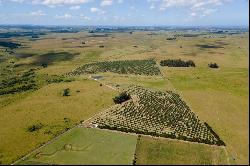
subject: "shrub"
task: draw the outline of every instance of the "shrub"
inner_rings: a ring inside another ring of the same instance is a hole
[[[216,64],[218,63],[211,63],[207,65],[211,68],[218,68],[220,67]]]
[[[44,68],[46,68],[48,65],[49,64],[43,63],[40,65]]]
[[[66,89],[64,89],[63,94],[63,96],[70,96],[69,93],[70,93],[70,89],[68,88]]]
[[[128,94],[124,92],[122,92],[118,97],[117,95],[114,99],[113,97],[113,100],[115,104],[120,104],[132,98],[131,97],[129,94]]]
[[[27,131],[32,132],[40,130],[43,126],[41,123],[36,124],[32,125],[27,128]]]
[[[171,38],[172,37],[165,39],[167,40],[176,40],[176,38],[175,37]]]

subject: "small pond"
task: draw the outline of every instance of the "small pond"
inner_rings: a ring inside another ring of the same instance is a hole
[[[99,80],[103,78],[103,76],[91,76],[92,79]]]

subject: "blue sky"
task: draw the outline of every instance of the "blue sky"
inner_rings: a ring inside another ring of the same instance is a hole
[[[154,26],[158,25],[169,26],[173,25],[180,26],[189,26],[224,25],[234,25],[238,26],[243,25],[249,25],[248,19],[249,7],[249,0],[0,0],[0,24],[25,24],[48,25],[119,25],[128,26],[132,25],[141,26],[141,25]]]

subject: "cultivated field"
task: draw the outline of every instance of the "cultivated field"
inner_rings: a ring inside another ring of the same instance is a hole
[[[92,120],[89,125],[93,125],[97,124],[99,128],[103,128],[108,129],[147,135],[158,136],[189,141],[209,144],[216,145],[225,145],[223,141],[219,137],[211,128],[208,124],[201,122],[198,118],[190,109],[185,102],[181,100],[180,96],[170,91],[164,93],[160,91],[152,91],[136,86],[132,86],[125,92],[131,95],[132,99],[124,103],[114,107],[104,114],[101,115]]]
[[[126,60],[124,61],[120,61],[104,62],[100,62],[89,64],[87,64],[83,66],[78,68],[72,72],[68,73],[68,75],[72,76],[84,74],[93,74],[101,72],[110,72],[122,74],[127,74],[146,75],[160,75],[160,71],[156,64],[153,60],[132,60],[130,61]]]

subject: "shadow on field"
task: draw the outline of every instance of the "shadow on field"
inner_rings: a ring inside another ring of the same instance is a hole
[[[76,55],[79,55],[79,53],[75,53],[63,52],[57,52],[55,53],[51,52],[53,53],[48,53],[36,56],[34,60],[30,65],[35,65],[48,64],[48,65],[53,63],[56,62],[72,60]]]
[[[108,37],[112,34],[91,34],[93,35],[89,35],[86,37]]]
[[[214,49],[220,48],[224,48],[224,47],[220,45],[206,44],[197,44],[196,46],[200,48],[201,49],[205,49],[216,48]]]
[[[67,61],[71,60],[76,56],[80,54],[78,53],[61,52],[53,52],[44,54],[40,55],[32,56],[33,60],[31,63],[27,64],[16,64],[15,67],[24,66],[40,66],[45,64],[46,66],[49,65],[50,65],[56,62]]]
[[[223,46],[228,45],[228,44],[222,41],[215,41],[215,43],[221,46]]]
[[[15,57],[20,58],[27,58],[35,55],[36,54],[28,53],[17,53],[16,52]]]

